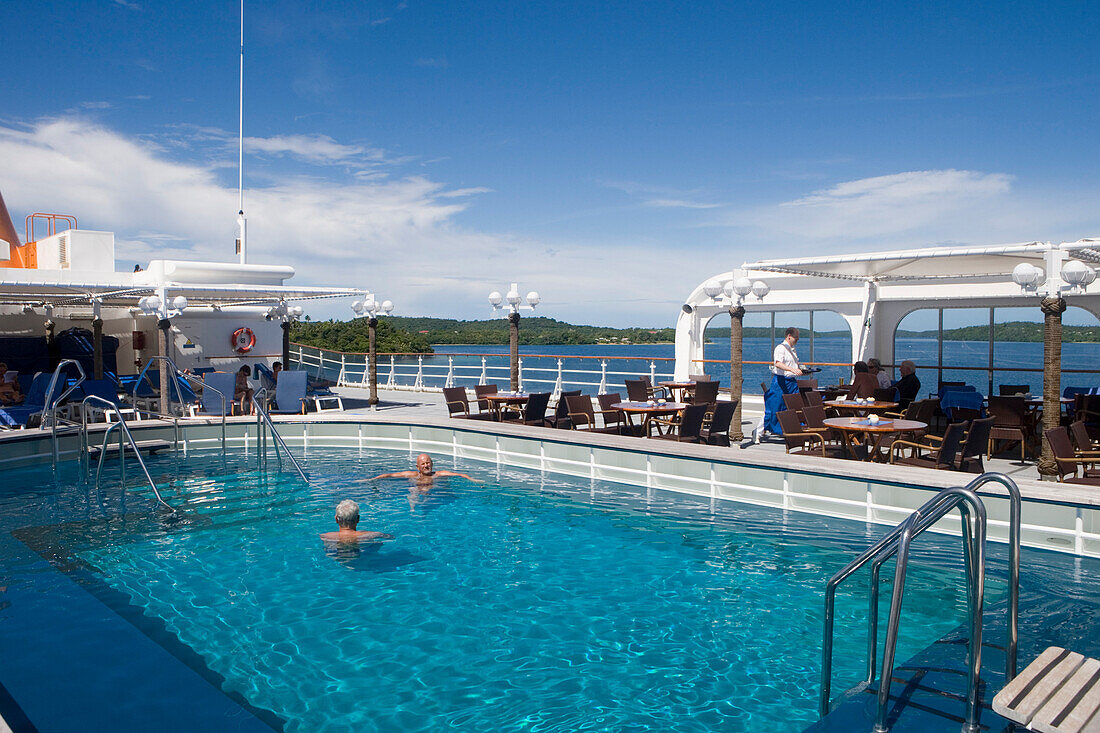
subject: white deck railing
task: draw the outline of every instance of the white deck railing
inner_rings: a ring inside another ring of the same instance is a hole
[[[648,377],[653,384],[672,379],[675,360],[671,358],[529,354],[522,354],[519,360],[519,389],[529,391],[551,391],[555,397],[567,389],[593,390],[597,393],[625,392],[624,380]],[[509,354],[445,353],[437,354],[383,353],[378,355],[378,389],[438,392],[445,387],[466,386],[496,382],[507,383],[510,378]],[[370,388],[367,354],[342,352],[297,344],[292,344],[291,361],[307,372],[336,382],[338,386]]]

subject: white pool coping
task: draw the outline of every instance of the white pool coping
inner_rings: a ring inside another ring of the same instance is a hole
[[[975,476],[920,468],[789,455],[779,452],[676,443],[517,425],[398,414],[382,411],[278,417],[279,431],[291,448],[301,449],[308,458],[310,448],[329,447],[394,450],[408,454],[423,452],[446,456],[685,493],[698,496],[894,526],[941,489],[967,483]],[[1023,498],[1022,544],[1081,556],[1100,557],[1100,493],[1090,487],[1017,479]],[[52,441],[48,430],[23,430],[0,435],[0,468],[52,461]],[[203,419],[180,420],[180,451],[220,449],[221,420]],[[989,517],[989,538],[1000,543],[1007,540],[1009,504],[1003,489],[991,483],[982,491]],[[254,417],[227,419],[227,445],[230,451],[255,450],[257,431]],[[138,440],[153,438],[174,439],[174,424],[166,421],[127,422]],[[60,435],[58,445],[62,459],[75,459],[81,450],[78,434]],[[950,516],[936,526],[940,532],[959,533],[958,516]],[[412,467],[410,458],[397,459],[397,468]],[[91,435],[99,435],[106,427],[98,425]]]

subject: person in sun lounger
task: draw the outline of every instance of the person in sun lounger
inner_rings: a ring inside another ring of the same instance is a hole
[[[372,478],[371,480],[389,478],[406,478],[413,479],[418,486],[431,486],[436,478],[455,476],[472,481],[477,481],[465,474],[445,470],[435,471],[432,458],[424,452],[417,457],[416,470],[412,470],[381,474]]]
[[[321,534],[321,539],[327,542],[336,542],[341,543],[393,539],[393,535],[375,531],[365,531],[357,530],[357,525],[360,519],[359,506],[356,502],[349,500],[343,500],[337,505],[335,517],[339,530],[335,532],[329,532]]]

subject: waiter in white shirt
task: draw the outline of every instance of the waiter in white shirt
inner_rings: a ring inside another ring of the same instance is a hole
[[[803,370],[799,365],[795,346],[799,339],[799,329],[790,326],[785,332],[785,337],[775,348],[773,354],[773,362],[769,369],[774,378],[764,396],[765,408],[763,426],[764,431],[782,435],[782,431],[777,418],[777,413],[786,409],[783,399],[783,394],[793,394],[798,392],[796,377],[802,376]]]

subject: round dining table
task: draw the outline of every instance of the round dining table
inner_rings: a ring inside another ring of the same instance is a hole
[[[519,406],[525,404],[529,398],[529,393],[523,392],[498,392],[480,395],[477,399],[487,401],[494,415],[494,420],[500,421],[502,408],[506,405],[512,405]]]
[[[633,433],[635,427],[641,427],[641,435],[648,437],[653,417],[675,414],[687,407],[687,403],[673,402],[628,402],[613,403],[610,408],[624,412],[630,432]],[[640,416],[641,421],[640,425],[635,425],[633,416]]]
[[[663,381],[658,383],[658,386],[667,388],[672,396],[676,397],[676,391],[680,390],[679,400],[684,402],[685,393],[689,390],[693,390],[696,386],[696,381],[692,380],[684,381]]]
[[[863,411],[882,411],[897,408],[900,403],[891,401],[856,402],[855,400],[828,400],[821,403],[826,407],[832,408],[842,411],[860,412]]]
[[[846,452],[854,459],[868,461],[883,460],[881,449],[883,443],[890,437],[897,434],[921,432],[928,428],[928,424],[920,421],[900,419],[883,420],[873,423],[865,417],[826,418],[823,424],[840,432]],[[861,456],[856,450],[857,445],[862,445],[867,453]],[[863,443],[859,442],[859,437],[863,437]]]

